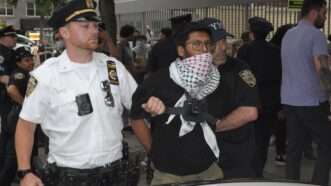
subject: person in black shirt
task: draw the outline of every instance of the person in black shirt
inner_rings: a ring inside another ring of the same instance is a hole
[[[7,134],[6,128],[7,124],[7,116],[10,109],[10,102],[6,90],[9,80],[9,76],[13,70],[15,66],[15,57],[13,48],[16,44],[16,33],[15,29],[11,26],[6,26],[0,30],[0,111],[1,123],[0,146],[0,169],[5,166],[6,162],[5,157],[6,148]],[[0,182],[2,186],[2,182],[3,183],[0,176]]]
[[[206,114],[206,110],[197,111],[200,114],[193,114],[193,107],[186,106],[195,99],[195,103],[203,105],[205,98],[217,88],[220,76],[217,70],[212,64],[212,57],[209,52],[211,47],[210,34],[209,28],[199,24],[193,23],[188,25],[186,29],[177,35],[176,41],[179,58],[171,64],[169,68],[165,68],[150,76],[137,89],[132,98],[131,116],[133,120],[132,127],[139,140],[144,146],[146,150],[150,155],[155,168],[154,176],[152,181],[152,185],[179,183],[201,180],[213,180],[223,178],[223,174],[216,162],[219,156],[219,151],[215,134],[213,130],[215,123],[207,122],[206,118],[199,116]],[[181,114],[165,113],[165,107],[172,107],[179,108]],[[144,118],[149,118],[153,127],[152,134],[145,124]]]
[[[272,126],[277,125],[278,119],[278,113],[281,109],[280,98],[281,68],[280,49],[265,40],[267,36],[273,29],[272,23],[263,18],[257,17],[249,18],[250,34],[254,40],[241,48],[238,53],[238,58],[247,62],[256,77],[259,96],[261,103],[261,108],[259,111],[259,119],[256,121],[255,130],[257,149],[257,155],[254,163],[256,167],[256,173],[258,177],[263,177],[263,171],[267,157]]]
[[[168,68],[171,63],[172,62],[178,57],[176,49],[176,45],[175,40],[176,35],[180,30],[184,28],[186,24],[191,22],[192,18],[192,14],[188,14],[179,16],[170,19],[171,23],[172,31],[172,35],[169,37],[161,40],[153,46],[149,54],[148,59],[147,66],[147,70],[149,73],[153,73],[163,68]]]
[[[15,135],[16,125],[18,118],[19,113],[24,99],[27,86],[29,78],[29,73],[33,68],[33,60],[32,55],[29,50],[24,48],[25,47],[20,47],[15,51],[16,55],[16,60],[17,68],[15,68],[10,77],[7,89],[8,95],[11,99],[12,106],[7,118],[7,123],[4,127],[5,135],[4,142],[5,150],[3,154],[4,158],[4,165],[0,169],[0,182],[2,186],[10,186],[12,181],[15,177],[17,168],[15,148]]]
[[[217,67],[221,75],[220,83],[216,90],[211,95],[207,96],[209,113],[218,118],[220,118],[216,129],[217,139],[221,150],[219,163],[223,170],[225,179],[242,178],[250,178],[255,177],[255,175],[252,163],[255,153],[254,126],[252,122],[257,119],[257,108],[259,103],[256,85],[256,81],[247,64],[237,59],[225,55],[227,44],[226,40],[227,36],[232,36],[231,34],[227,33],[221,21],[213,18],[207,18],[200,21],[202,23],[211,27],[214,45],[213,50],[213,62]]]

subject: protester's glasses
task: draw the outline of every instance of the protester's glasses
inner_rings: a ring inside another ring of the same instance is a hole
[[[199,51],[203,51],[204,49],[204,48],[208,51],[210,50],[212,46],[212,42],[208,40],[206,41],[194,40],[192,41],[186,42],[186,45],[191,45],[193,50]]]

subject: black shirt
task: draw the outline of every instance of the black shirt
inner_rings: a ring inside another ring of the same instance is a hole
[[[213,153],[205,141],[202,129],[200,125],[196,125],[193,131],[179,138],[179,131],[181,126],[181,122],[179,116],[176,116],[170,124],[165,124],[169,116],[167,113],[162,115],[151,118],[151,125],[153,125],[151,154],[152,160],[156,168],[161,171],[177,175],[186,175],[199,173],[209,168],[216,159]],[[173,107],[179,99],[184,93],[184,89],[173,82],[169,75],[169,69],[165,68],[152,75],[141,85],[137,89],[133,96],[132,102],[131,115],[132,119],[138,119],[147,118],[148,116],[140,106],[147,101],[150,96],[154,96],[160,98],[167,107]]]
[[[261,102],[262,108],[271,107],[278,109],[280,108],[280,96],[281,74],[281,64],[280,49],[264,40],[255,40],[244,46],[240,48],[238,54],[238,58],[243,60],[249,65],[256,77],[259,94]]]
[[[0,44],[0,75],[10,75],[11,73],[14,69],[16,65],[15,62],[15,54],[14,50],[4,46]]]
[[[15,54],[14,50],[4,46],[5,45],[0,44],[0,76],[6,75],[10,75],[16,65],[15,62]],[[10,101],[9,101],[6,90],[6,86],[4,84],[0,83],[0,114],[4,113],[9,110]]]
[[[251,79],[248,78],[250,71],[248,65],[243,62],[233,58],[228,57],[226,63],[217,67],[221,75],[220,83],[218,87],[212,94],[207,97],[208,103],[208,107],[209,113],[216,117],[221,119],[229,114],[237,108],[241,106],[251,106],[258,107],[259,103],[258,95],[256,86],[254,86],[254,77]],[[229,143],[238,143],[242,142],[246,139],[251,135],[252,126],[251,124],[247,124],[242,127],[229,131],[221,132],[217,133],[218,140],[225,141]],[[242,74],[246,74],[246,76],[242,76]]]
[[[25,95],[27,87],[28,81],[30,77],[29,73],[25,71],[20,68],[16,68],[12,73],[10,77],[9,84],[10,85],[15,85],[22,97],[25,97]]]

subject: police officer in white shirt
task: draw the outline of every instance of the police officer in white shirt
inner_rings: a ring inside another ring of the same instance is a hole
[[[30,160],[36,124],[40,123],[43,130],[49,138],[49,148],[48,163],[52,168],[47,178],[52,178],[52,184],[58,186],[105,185],[109,186],[114,185],[113,181],[118,177],[116,169],[119,161],[122,157],[122,120],[121,115],[124,108],[129,109],[131,105],[131,97],[137,86],[134,80],[122,64],[115,59],[94,51],[98,45],[98,18],[95,9],[95,3],[91,0],[73,0],[60,9],[54,11],[49,21],[50,25],[59,32],[65,43],[66,49],[60,56],[48,60],[32,72],[25,99],[16,130],[16,147],[18,162],[18,174],[21,186],[40,186],[48,184],[32,169]]]

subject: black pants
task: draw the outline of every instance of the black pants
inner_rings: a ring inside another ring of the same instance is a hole
[[[259,118],[258,119],[255,123],[255,130],[256,150],[256,154],[254,164],[256,175],[258,177],[263,177],[263,169],[264,169],[268,154],[269,143],[272,132],[272,130],[273,126],[277,125],[278,120],[277,115],[277,111],[273,110],[269,110],[265,109],[259,114]]]
[[[277,122],[278,121],[273,128],[274,134],[276,138],[275,140],[276,150],[277,155],[284,155],[286,152],[286,142],[287,138],[286,133],[286,120],[279,120],[278,118]]]
[[[1,122],[0,153],[0,180],[1,186],[10,186],[16,175],[17,166],[15,148],[15,131],[16,121],[11,120],[11,118],[6,118],[12,113],[9,113],[9,110],[5,110],[2,114],[1,118]]]
[[[330,168],[331,166],[331,123],[328,119],[329,111],[329,104],[325,102],[320,104],[319,106],[300,107],[292,106],[284,106],[287,123],[288,144],[287,161],[287,171],[286,175],[288,179],[299,180],[300,178],[300,173],[302,153],[303,153],[306,142],[305,138],[309,135],[312,135],[318,145],[318,157],[316,162],[312,180],[313,184],[324,185],[328,185]]]
[[[223,140],[218,141],[221,151],[220,156],[220,160],[219,165],[222,169],[224,173],[224,179],[245,178],[255,178],[255,172],[252,164],[254,159],[255,151],[256,147],[255,144],[253,126],[252,131],[250,136],[243,141],[239,143],[228,142]]]

